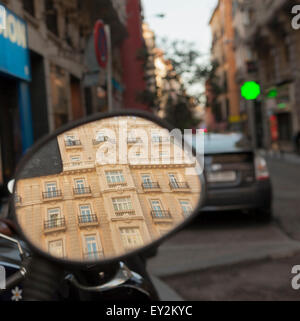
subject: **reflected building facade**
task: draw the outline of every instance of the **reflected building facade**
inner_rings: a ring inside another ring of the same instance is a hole
[[[94,260],[118,256],[139,247],[146,245],[172,229],[190,215],[197,204],[201,193],[201,185],[195,169],[195,161],[183,162],[182,155],[182,147],[172,143],[169,134],[153,123],[140,118],[125,117],[106,119],[86,124],[59,136],[57,140],[63,167],[63,171],[55,175],[48,175],[23,179],[17,182],[17,213],[19,222],[26,234],[36,246],[56,256],[81,261],[85,259]],[[175,162],[176,154],[181,161]],[[132,161],[128,161],[127,155]]]

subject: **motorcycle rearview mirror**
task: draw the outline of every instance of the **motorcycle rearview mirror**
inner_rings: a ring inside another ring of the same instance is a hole
[[[171,128],[159,119],[149,114],[125,111],[96,116],[69,126],[47,137],[35,145],[22,161],[16,173],[14,188],[14,209],[16,222],[25,241],[29,243],[33,251],[49,259],[66,264],[86,265],[87,263],[102,264],[120,261],[129,255],[136,254],[153,245],[159,245],[168,235],[184,226],[199,212],[205,192],[201,164],[183,140],[179,129],[171,132]]]

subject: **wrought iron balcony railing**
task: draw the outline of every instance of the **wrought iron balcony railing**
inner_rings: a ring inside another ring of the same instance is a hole
[[[61,198],[62,196],[62,191],[60,190],[55,190],[51,191],[43,192],[43,199],[46,200],[56,198]]]
[[[125,182],[112,182],[108,183],[108,186],[111,188],[119,186],[127,186],[127,182],[123,181]]]
[[[152,209],[151,214],[154,219],[171,219],[172,217],[170,211],[166,210],[153,210]]]
[[[92,252],[87,252],[83,253],[84,259],[89,260],[97,260],[103,257],[104,256],[103,251],[94,251]]]
[[[65,140],[65,145],[68,147],[80,146],[82,145],[80,140],[67,140],[66,142]]]
[[[108,137],[106,136],[102,136],[104,137],[100,137],[96,139],[93,139],[93,145],[98,145],[104,142],[107,142],[108,141]]]
[[[172,190],[188,189],[190,188],[187,182],[170,182],[170,186]]]
[[[78,218],[79,224],[83,224],[98,223],[98,218],[96,214],[92,214],[88,215],[79,215]]]
[[[126,215],[130,216],[134,216],[135,215],[135,211],[133,210],[124,210],[122,211],[116,211],[115,214],[117,217],[121,217]]]
[[[44,223],[44,229],[45,231],[60,228],[64,228],[66,227],[66,223],[65,218],[56,218],[58,219],[54,219],[46,220]]]
[[[128,144],[131,144],[142,143],[142,139],[140,138],[128,138],[127,141]]]
[[[160,186],[158,182],[146,182],[148,183],[143,183],[142,186],[144,190],[147,190],[160,189]]]
[[[91,194],[91,188],[89,187],[82,187],[78,188],[74,188],[73,190],[75,195],[82,195]]]

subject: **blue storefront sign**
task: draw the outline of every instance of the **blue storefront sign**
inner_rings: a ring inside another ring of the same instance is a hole
[[[30,55],[28,46],[27,25],[25,21],[6,8],[6,7],[0,4],[0,75],[7,75],[17,80],[18,88],[18,97],[20,117],[20,123],[22,134],[22,144],[23,152],[26,152],[30,148],[33,143],[33,132],[32,125],[31,104],[29,84],[31,80]],[[0,108],[5,108],[5,106],[0,106]]]
[[[1,14],[1,23],[6,22],[0,29],[0,72],[8,74],[27,81],[31,81],[30,69],[30,65],[28,45],[27,34],[27,25],[25,21],[6,8],[0,5],[2,9]]]

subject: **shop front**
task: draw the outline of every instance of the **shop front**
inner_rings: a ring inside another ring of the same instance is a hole
[[[268,95],[267,108],[269,116],[270,132],[272,147],[283,151],[292,151],[293,147],[293,131],[292,112],[293,110],[292,101],[294,85],[293,83],[288,83],[269,90]]]
[[[1,152],[0,169],[0,184],[2,192],[5,191],[5,184],[13,177],[15,168],[21,157],[32,144],[33,140],[31,106],[29,86],[31,79],[31,75],[27,34],[27,26],[25,21],[4,7],[5,17],[5,23],[4,28],[0,28],[0,148]]]

